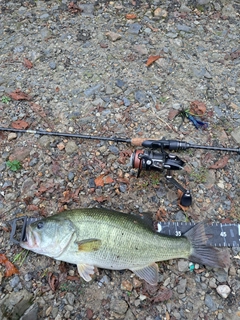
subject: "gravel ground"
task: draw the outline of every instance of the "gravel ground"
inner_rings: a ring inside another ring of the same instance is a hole
[[[240,0],[144,1],[77,2],[61,1],[0,1],[0,10],[0,96],[1,126],[9,127],[16,123],[22,127],[26,121],[30,129],[38,129],[109,136],[179,139],[198,144],[240,147],[240,128],[239,23]],[[1,224],[0,235],[1,251],[12,261],[23,251],[18,245],[9,245],[9,234],[5,222],[19,215],[48,216],[64,209],[101,206],[127,212],[150,212],[160,220],[199,221],[205,220],[235,222],[240,220],[239,155],[223,153],[200,150],[181,152],[180,156],[187,164],[184,170],[175,172],[175,177],[193,192],[193,204],[187,211],[179,206],[176,190],[167,183],[162,172],[143,172],[138,180],[136,170],[131,168],[128,158],[135,149],[127,144],[36,135],[0,132],[0,202]],[[231,250],[231,267],[227,270],[210,269],[197,264],[192,273],[186,260],[172,260],[160,264],[159,285],[154,288],[139,280],[129,271],[100,270],[89,284],[78,278],[76,266],[57,262],[49,258],[29,252],[26,258],[14,260],[20,274],[4,277],[5,268],[0,265],[0,319],[7,319],[85,319],[145,319],[149,320],[172,319],[240,319],[240,276],[239,247]],[[171,113],[189,107],[193,101],[201,102],[207,108],[203,119],[210,124],[206,130],[196,130],[188,120],[179,128],[180,120],[172,120]],[[12,172],[6,163],[9,159],[20,161],[22,168]],[[161,57],[152,64],[146,67],[147,58],[157,55]],[[219,160],[221,164],[217,170],[208,168]]]

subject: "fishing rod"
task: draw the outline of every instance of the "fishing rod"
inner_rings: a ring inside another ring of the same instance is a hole
[[[222,151],[236,152],[240,154],[240,148],[231,148],[208,146],[192,144],[187,142],[175,140],[157,140],[142,138],[130,138],[114,137],[116,136],[110,137],[98,136],[82,134],[71,133],[48,131],[41,130],[21,129],[0,127],[0,131],[5,131],[19,133],[25,133],[42,135],[57,136],[69,137],[74,138],[94,140],[111,141],[118,143],[120,142],[125,143],[131,144],[133,146],[140,146],[153,149],[163,148],[172,151],[172,150],[176,151],[185,150],[190,148],[211,150]]]
[[[180,204],[187,207],[191,205],[192,201],[191,191],[186,189],[173,178],[172,173],[173,170],[179,170],[183,169],[185,162],[175,155],[167,153],[166,150],[173,151],[178,151],[190,149],[199,149],[215,151],[235,152],[240,155],[240,148],[230,148],[211,146],[200,145],[189,143],[184,141],[163,139],[159,140],[140,138],[107,137],[73,133],[57,132],[47,131],[41,130],[21,129],[0,127],[0,131],[5,131],[19,133],[25,133],[42,135],[57,136],[76,138],[83,139],[106,141],[112,141],[118,143],[126,143],[136,147],[143,147],[148,149],[146,150],[137,150],[132,153],[130,160],[132,167],[138,169],[137,178],[143,169],[148,171],[153,170],[162,171],[167,169],[166,180],[183,192],[180,202]],[[154,151],[158,149],[161,151]]]

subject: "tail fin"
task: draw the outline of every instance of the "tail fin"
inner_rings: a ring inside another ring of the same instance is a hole
[[[204,223],[199,223],[183,235],[190,241],[192,247],[192,251],[188,259],[193,262],[198,263],[209,266],[218,268],[222,268],[229,267],[230,263],[230,257],[228,249],[219,249],[215,247],[211,247],[207,245],[207,240],[213,236],[211,233],[207,234],[206,232]]]

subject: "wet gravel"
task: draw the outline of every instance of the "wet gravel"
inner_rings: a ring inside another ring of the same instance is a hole
[[[0,100],[1,126],[10,127],[14,121],[27,122],[30,129],[108,136],[160,138],[184,140],[196,144],[230,147],[240,147],[240,132],[239,23],[240,1],[211,0],[181,1],[97,1],[1,1],[0,5]],[[192,191],[193,204],[186,212],[179,207],[177,191],[164,179],[165,172],[143,172],[137,180],[137,169],[132,169],[129,160],[134,147],[123,143],[119,143],[27,134],[0,132],[0,205],[1,223],[0,236],[1,250],[12,262],[22,250],[19,246],[10,244],[5,222],[19,215],[47,216],[65,209],[100,206],[135,213],[150,212],[160,220],[189,221],[200,221],[207,219],[214,221],[239,222],[240,211],[239,154],[229,153],[225,167],[217,169],[208,169],[217,161],[223,159],[225,153],[192,149],[178,154],[187,164],[184,170],[173,172],[176,179]],[[17,259],[15,263],[20,273],[8,278],[4,276],[4,267],[0,265],[0,319],[7,319],[124,319],[156,320],[165,319],[240,319],[240,279],[239,248],[232,248],[231,267],[227,270],[210,269],[196,264],[192,270],[189,262],[181,259],[160,263],[159,286],[154,289],[138,279],[129,271],[119,272],[99,269],[92,282],[87,283],[78,278],[76,266],[62,263],[30,252],[23,260]],[[206,130],[197,130],[186,120],[179,129],[180,119],[171,120],[170,111],[189,108],[192,101],[202,101],[207,108],[203,118],[209,125]],[[18,100],[8,97],[18,89],[31,98]],[[21,164],[21,169],[12,172],[6,163],[17,159]],[[161,57],[151,65],[146,67],[147,58],[157,55]],[[134,14],[130,20],[127,14]]]

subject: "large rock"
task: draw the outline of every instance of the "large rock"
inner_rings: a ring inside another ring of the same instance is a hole
[[[0,313],[1,319],[4,319],[3,315],[8,315],[8,319],[15,320],[19,320],[20,318],[24,313],[32,304],[32,302],[33,294],[29,293],[27,290],[23,289],[23,290],[16,292],[12,292],[4,297],[0,302]]]

